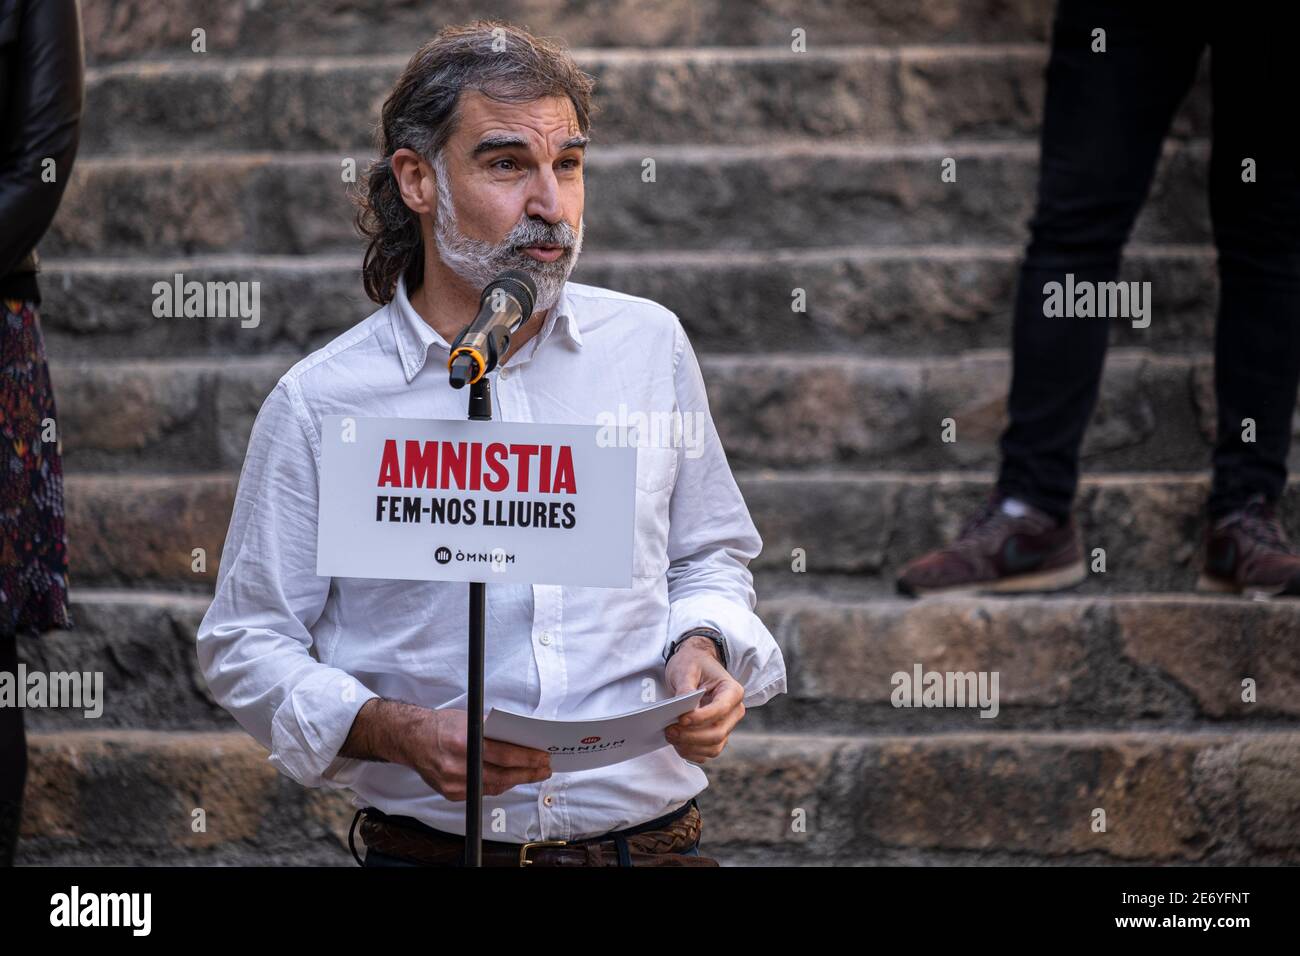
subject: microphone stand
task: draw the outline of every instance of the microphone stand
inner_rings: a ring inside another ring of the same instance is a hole
[[[470,581],[469,587],[468,693],[466,737],[467,783],[465,818],[464,866],[482,867],[482,818],[486,582]],[[453,340],[449,365],[450,385],[461,388],[468,379],[467,369],[481,372],[469,384],[468,421],[492,421],[493,411],[489,374],[507,352],[513,330],[497,325],[488,330],[482,352],[466,348],[472,359],[457,350],[474,324],[470,324]],[[504,273],[488,286],[480,302],[480,316],[492,291],[514,286],[516,296],[523,297],[521,310],[525,321],[531,314],[536,294],[535,284],[527,274],[511,270]]]
[[[482,867],[483,732],[486,586],[484,582],[470,582],[469,587],[469,643],[467,739],[467,787],[465,828],[464,865],[470,867]],[[490,381],[486,372],[471,384],[468,405],[468,420],[473,421],[491,421],[493,412]]]

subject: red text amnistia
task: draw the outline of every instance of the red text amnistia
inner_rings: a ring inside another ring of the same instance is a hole
[[[397,440],[387,439],[384,445],[380,466],[378,485],[384,487],[498,492],[505,491],[559,494],[577,494],[571,446],[565,445],[430,441],[405,440],[400,448]]]

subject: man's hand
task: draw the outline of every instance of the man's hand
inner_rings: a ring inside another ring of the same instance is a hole
[[[704,687],[707,691],[696,708],[681,716],[678,721],[665,730],[665,736],[681,757],[695,763],[701,763],[722,753],[729,735],[745,714],[743,686],[731,677],[718,659],[716,647],[708,638],[696,636],[686,640],[669,659],[666,669],[666,678],[674,696]]]
[[[410,764],[430,786],[451,802],[467,800],[467,712],[459,710],[440,709],[428,711],[428,717],[417,726],[416,733],[407,749]],[[541,781],[551,777],[550,754],[544,751],[485,738],[483,750],[483,792],[485,796],[496,796],[517,785]]]

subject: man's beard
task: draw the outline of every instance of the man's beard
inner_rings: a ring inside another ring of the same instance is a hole
[[[584,226],[581,220],[577,232],[565,221],[553,224],[524,217],[499,244],[466,237],[459,229],[444,164],[439,157],[435,164],[438,194],[438,206],[434,226],[435,242],[441,261],[474,289],[482,290],[504,270],[520,269],[532,278],[537,290],[534,311],[547,310],[557,304],[564,285],[575,265],[581,249]],[[540,262],[522,250],[529,245],[555,245],[564,247],[564,253],[553,262]]]

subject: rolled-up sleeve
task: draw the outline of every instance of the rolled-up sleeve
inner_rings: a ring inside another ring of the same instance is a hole
[[[748,563],[761,552],[762,542],[731,471],[714,426],[699,365],[686,334],[677,323],[674,372],[678,409],[683,418],[682,441],[678,447],[679,466],[670,506],[668,549],[669,644],[687,630],[706,625],[722,633],[727,649],[728,670],[745,689],[744,705],[757,706],[786,690],[786,673],[782,653],[768,629],[754,612],[756,597]]]
[[[316,660],[311,629],[320,617],[329,593],[330,578],[316,575],[316,538],[319,483],[315,431],[292,383],[282,380],[263,403],[253,425],[219,569],[214,599],[198,628],[197,648],[200,667],[215,698],[253,737],[270,750],[270,763],[306,787],[346,787],[365,762],[337,756],[363,703],[377,695],[346,672]]]

